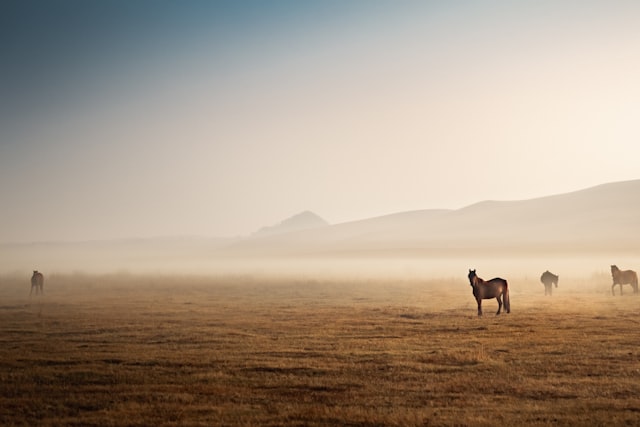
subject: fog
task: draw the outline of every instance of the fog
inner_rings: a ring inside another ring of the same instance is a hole
[[[467,269],[477,269],[478,275],[486,279],[498,276],[505,278],[536,278],[547,269],[562,277],[587,278],[593,275],[609,275],[610,265],[615,264],[622,269],[640,269],[640,257],[635,252],[586,253],[582,251],[547,254],[538,251],[529,253],[521,252],[493,251],[489,254],[478,253],[465,253],[455,256],[451,253],[441,256],[428,252],[415,251],[411,254],[404,253],[396,256],[388,254],[352,253],[343,256],[251,257],[228,257],[216,256],[216,251],[199,245],[192,246],[183,244],[178,248],[143,248],[117,244],[103,245],[29,245],[18,248],[5,246],[0,247],[0,274],[22,275],[27,279],[33,269],[48,274],[67,274],[71,273],[104,274],[115,273],[177,275],[247,275],[267,277],[303,277],[321,279],[349,279],[426,280],[441,278],[466,280]]]
[[[607,274],[612,263],[623,269],[640,269],[640,196],[640,180],[605,184],[574,192],[521,201],[479,203],[457,210],[430,210],[406,212],[331,225],[309,211],[266,227],[249,236],[225,239],[195,238],[133,239],[60,243],[0,244],[0,274],[29,274],[33,269],[48,273],[102,273],[125,272],[136,274],[249,274],[263,276],[286,276],[407,279],[449,278],[466,277],[467,269],[476,269],[481,277],[537,277],[547,269],[561,276],[588,277],[594,274]]]

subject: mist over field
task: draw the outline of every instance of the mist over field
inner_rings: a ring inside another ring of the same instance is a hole
[[[48,242],[0,245],[0,273],[27,273],[35,269],[50,273],[110,273],[117,272],[163,274],[214,274],[302,275],[312,277],[419,278],[463,276],[468,268],[477,268],[482,274],[533,277],[548,269],[562,275],[581,277],[607,272],[612,264],[631,269],[638,269],[640,246],[640,180],[602,185],[574,192],[521,201],[485,201],[457,210],[428,210],[405,212],[339,224],[330,224],[314,213],[306,211],[273,225],[265,226],[248,236],[233,238],[178,238],[137,239],[76,242]]]

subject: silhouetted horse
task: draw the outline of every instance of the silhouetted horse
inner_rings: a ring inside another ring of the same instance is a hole
[[[476,299],[478,308],[478,316],[482,316],[482,300],[495,298],[498,302],[498,310],[496,315],[500,314],[504,299],[505,312],[510,313],[510,303],[508,285],[507,281],[501,278],[494,278],[488,281],[485,281],[477,276],[475,270],[469,270],[468,279],[473,290],[473,294]]]
[[[638,280],[637,273],[632,270],[628,270],[622,271],[615,265],[611,265],[611,271],[613,280],[612,289],[612,295],[615,295],[615,286],[620,284],[620,295],[623,295],[622,286],[624,284],[629,284],[633,287],[634,293],[638,293]]]
[[[545,296],[548,294],[550,297],[552,294],[552,286],[554,283],[557,289],[558,285],[559,276],[555,275],[547,270],[541,275],[540,279],[543,284],[544,284],[545,288]]]
[[[36,296],[39,292],[43,295],[43,287],[44,279],[43,274],[39,272],[35,270],[34,269],[33,274],[31,280],[31,287],[30,296],[33,291],[35,287],[36,292]]]

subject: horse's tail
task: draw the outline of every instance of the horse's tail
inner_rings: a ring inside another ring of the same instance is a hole
[[[510,313],[510,305],[509,288],[507,280],[504,280],[505,288],[504,292],[504,296],[503,300],[506,312],[509,313]]]

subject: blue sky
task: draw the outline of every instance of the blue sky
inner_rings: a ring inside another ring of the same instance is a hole
[[[225,236],[245,234],[304,210],[312,210],[333,223],[413,209],[456,208],[485,199],[521,199],[574,190],[606,182],[638,178],[640,91],[640,7],[634,2],[471,1],[437,2],[328,1],[316,2],[280,1],[139,1],[34,1],[4,2],[0,8],[0,51],[4,59],[0,81],[0,193],[4,208],[0,241],[75,240],[184,235]]]

